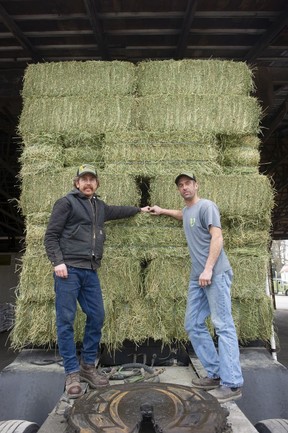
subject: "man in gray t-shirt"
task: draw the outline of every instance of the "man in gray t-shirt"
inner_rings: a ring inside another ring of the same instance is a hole
[[[211,236],[209,228],[214,227],[221,229],[220,215],[216,204],[209,200],[205,199],[198,199],[200,200],[191,207],[187,206],[183,209],[183,225],[189,250],[192,264],[192,269],[191,278],[197,280],[205,267],[209,253]],[[213,275],[227,271],[231,269],[228,259],[222,247],[213,269]]]
[[[185,328],[196,354],[207,372],[207,377],[192,380],[192,385],[197,388],[205,389],[217,398],[220,403],[238,399],[242,396],[241,388],[243,384],[243,378],[240,365],[238,341],[231,310],[231,300],[230,291],[233,275],[231,267],[223,248],[223,240],[219,210],[214,202],[206,199],[201,199],[198,195],[198,184],[193,173],[182,173],[176,177],[175,182],[179,192],[186,204],[183,210],[164,209],[158,206],[152,206],[149,212],[155,215],[167,215],[182,221],[190,254],[192,266],[189,285],[185,318]],[[218,338],[218,351],[216,348],[205,321],[210,316]]]

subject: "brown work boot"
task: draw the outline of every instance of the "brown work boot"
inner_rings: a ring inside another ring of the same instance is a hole
[[[94,365],[92,365],[81,363],[80,368],[80,379],[86,382],[90,385],[91,388],[95,388],[102,387],[109,385],[109,380],[104,376],[99,373],[96,369]]]
[[[207,390],[211,390],[219,387],[220,385],[220,380],[219,378],[215,379],[207,377],[203,377],[205,378],[198,378],[192,379],[192,385],[193,387],[202,389]]]
[[[66,375],[65,389],[68,397],[71,398],[76,398],[80,397],[83,393],[82,388],[80,384],[80,379],[78,371],[73,373],[69,374]]]

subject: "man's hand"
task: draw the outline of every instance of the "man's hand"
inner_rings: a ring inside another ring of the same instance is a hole
[[[212,276],[212,271],[207,271],[205,270],[200,274],[199,279],[199,284],[201,287],[205,287],[211,284]]]
[[[54,267],[54,271],[57,277],[66,278],[68,277],[68,273],[67,268],[65,264],[62,264],[58,265]]]
[[[149,213],[151,208],[148,206],[144,207],[142,207],[141,210],[141,212],[148,213]]]
[[[156,215],[161,215],[162,211],[162,208],[156,205],[155,205],[151,207],[150,208],[150,213]]]

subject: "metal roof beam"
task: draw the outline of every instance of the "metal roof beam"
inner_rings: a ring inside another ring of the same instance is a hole
[[[188,2],[184,18],[183,26],[182,29],[177,48],[176,50],[175,59],[180,59],[184,57],[184,54],[187,46],[188,38],[191,27],[195,14],[197,6],[197,0],[188,0]]]
[[[256,44],[251,48],[244,58],[245,61],[251,62],[255,61],[268,46],[271,42],[288,23],[288,7],[286,7],[284,11],[280,13],[279,17],[263,34],[258,40]]]
[[[104,36],[101,22],[97,8],[98,2],[98,0],[84,0],[84,2],[87,12],[91,25],[94,34],[98,45],[99,50],[104,61],[105,60],[110,60],[110,58],[107,45]]]

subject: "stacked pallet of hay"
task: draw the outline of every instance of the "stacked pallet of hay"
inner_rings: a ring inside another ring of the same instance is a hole
[[[248,237],[256,249],[259,239],[253,232],[254,227],[267,237],[272,203],[270,186],[262,176],[245,172],[245,182],[239,170],[227,173],[229,150],[236,141],[240,148],[239,139],[255,136],[258,130],[260,111],[256,100],[248,95],[252,87],[251,73],[245,64],[219,61],[168,61],[164,62],[144,62],[136,67],[126,62],[70,62],[29,66],[26,72],[23,92],[24,104],[19,127],[24,143],[21,174],[22,186],[21,207],[26,219],[27,234],[20,281],[13,341],[16,347],[26,344],[50,344],[56,342],[52,270],[43,250],[43,237],[53,202],[71,188],[73,177],[79,164],[85,162],[93,163],[99,168],[100,176],[99,194],[107,203],[140,205],[155,204],[165,207],[183,207],[174,184],[175,175],[182,170],[192,170],[197,173],[201,186],[201,194],[218,202],[229,234],[229,250],[246,247]],[[107,243],[100,274],[104,296],[106,312],[103,341],[111,347],[118,347],[126,339],[138,342],[151,338],[167,343],[186,339],[183,324],[189,268],[189,258],[181,224],[171,219],[140,214],[133,218],[107,224]],[[270,317],[267,312],[260,325],[255,304],[264,294],[263,280],[265,272],[261,262],[257,263],[257,279],[247,287],[239,273],[233,289],[235,311],[239,339],[246,340],[260,338],[267,339]],[[81,340],[84,319],[79,311],[76,326],[76,339]],[[250,272],[249,261],[243,252],[242,258]],[[248,306],[244,321],[242,316],[243,304]],[[262,246],[266,254],[265,238]]]
[[[72,182],[78,166],[84,162],[94,164],[103,171],[103,144],[106,131],[114,133],[130,129],[134,101],[135,79],[135,66],[127,62],[62,62],[46,64],[31,65],[26,69],[23,91],[23,107],[19,127],[23,142],[21,158],[21,189],[20,206],[26,221],[26,248],[21,269],[16,315],[16,323],[13,333],[13,341],[16,348],[28,343],[39,345],[53,344],[56,340],[52,268],[44,252],[43,238],[54,201],[72,189]],[[108,179],[104,172],[101,176],[101,191],[117,204],[139,204],[139,194],[133,178],[124,174],[120,184],[118,176],[112,174]],[[83,330],[83,317],[78,313],[76,328],[76,339],[80,341]]]
[[[260,339],[269,340],[271,332],[272,312],[270,300],[265,293],[268,258],[268,247],[271,209],[273,205],[273,193],[268,179],[258,174],[259,152],[259,140],[257,135],[259,131],[260,109],[256,99],[249,95],[253,89],[252,74],[246,64],[221,61],[190,61],[146,62],[140,65],[139,80],[139,91],[141,95],[139,102],[138,123],[144,130],[172,133],[176,130],[180,135],[193,129],[209,135],[214,134],[217,138],[219,146],[218,162],[221,166],[222,174],[212,168],[213,173],[200,169],[189,160],[189,170],[195,172],[200,184],[200,195],[216,202],[222,215],[226,250],[233,266],[235,276],[232,291],[233,311],[239,339],[244,342]],[[165,300],[171,289],[169,282],[175,281],[178,288],[178,297],[175,301],[175,314],[182,308],[180,319],[184,316],[183,298],[185,291],[180,284],[184,269],[187,278],[188,270],[185,266],[186,258],[180,255],[177,266],[175,262],[177,255],[175,250],[174,262],[163,254],[159,254],[152,269],[148,270],[154,299],[158,296],[157,301],[161,304],[161,292]],[[183,204],[178,192],[173,191],[173,180],[178,172],[174,170],[172,177],[169,172],[155,176],[151,183],[151,201],[165,208],[179,208]],[[177,325],[183,329],[181,319]],[[170,248],[169,255],[174,255]],[[165,274],[165,279],[160,278]]]

